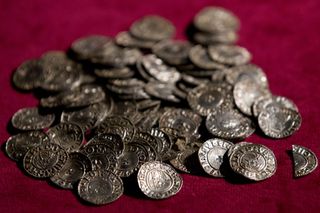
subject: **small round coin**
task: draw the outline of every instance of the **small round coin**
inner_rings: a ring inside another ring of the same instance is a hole
[[[123,193],[124,188],[123,187],[123,183],[121,179],[116,175],[111,172],[104,170],[94,170],[96,171],[91,171],[85,174],[80,181],[78,187],[78,193],[81,198],[86,201],[93,204],[97,205],[101,205],[110,203],[118,199]]]
[[[229,159],[230,167],[237,173],[249,179],[256,181],[260,181],[271,177],[275,173],[277,168],[277,164],[275,156],[273,152],[267,147],[260,144],[252,144],[251,143],[241,146],[232,153]]]
[[[201,165],[205,172],[210,175],[216,177],[223,177],[223,175],[220,170],[220,167],[223,162],[223,157],[227,150],[234,144],[230,142],[220,139],[209,139],[203,143],[198,152],[198,157]]]
[[[189,57],[192,63],[198,67],[204,69],[208,70],[213,69],[224,69],[225,67],[224,65],[215,61],[213,61],[209,55],[208,50],[204,47],[200,45],[196,45],[191,48],[189,52]]]
[[[292,150],[294,165],[294,177],[299,177],[304,176],[311,173],[312,172],[317,168],[318,164],[318,160],[314,152],[313,152],[309,149],[305,147],[297,145],[292,145]]]
[[[183,181],[181,177],[170,165],[157,161],[149,162],[142,165],[139,170],[137,177],[138,183],[141,190],[145,195],[153,199],[162,199],[170,197],[178,193],[182,187]]]

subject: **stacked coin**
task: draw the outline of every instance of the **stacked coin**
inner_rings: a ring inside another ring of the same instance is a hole
[[[238,19],[230,12],[222,8],[210,7],[204,9],[197,14],[193,23],[197,29],[194,33],[194,41],[172,40],[176,29],[169,20],[155,15],[146,16],[134,22],[128,32],[120,32],[115,39],[101,35],[94,35],[78,39],[72,43],[69,52],[55,51],[49,52],[36,59],[28,60],[18,67],[13,76],[13,82],[16,88],[23,90],[42,90],[39,107],[21,109],[14,114],[11,121],[13,127],[21,132],[9,138],[6,145],[6,151],[9,157],[23,164],[23,167],[29,175],[39,178],[46,178],[62,188],[75,189],[84,201],[98,205],[113,202],[121,196],[124,190],[123,182],[128,177],[135,177],[137,185],[146,196],[156,199],[168,198],[178,193],[182,186],[182,178],[176,171],[192,173],[196,164],[193,156],[197,154],[203,170],[214,177],[221,177],[225,175],[220,169],[224,156],[228,156],[230,166],[234,172],[256,181],[265,179],[273,175],[276,169],[276,159],[271,150],[262,145],[245,142],[233,143],[245,139],[255,132],[258,125],[264,134],[273,138],[283,138],[292,134],[300,127],[301,117],[295,104],[287,98],[271,95],[266,76],[261,68],[250,63],[251,55],[245,48],[233,45],[239,25]]]

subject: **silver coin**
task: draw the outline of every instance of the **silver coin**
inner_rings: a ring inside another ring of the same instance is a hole
[[[36,107],[31,107],[33,108],[24,108],[17,111],[13,116],[11,120],[12,125],[16,128],[22,130],[38,130],[46,128],[51,126],[55,119],[55,115],[53,114],[45,114],[39,111],[40,110]]]
[[[121,179],[116,175],[109,171],[101,170],[94,170],[96,171],[91,171],[85,174],[80,181],[77,188],[78,194],[80,198],[90,203],[97,205],[101,205],[110,203],[118,199],[123,193],[124,188],[123,187],[123,183]]]
[[[198,152],[198,157],[201,165],[205,172],[210,175],[216,177],[223,177],[223,175],[220,170],[220,167],[223,162],[223,157],[227,150],[234,144],[230,142],[220,139],[209,139],[203,143]]]
[[[193,22],[196,27],[197,28],[202,31],[207,32],[214,33],[229,30],[236,30],[238,29],[240,24],[238,19],[232,12],[220,7],[206,7],[203,9],[194,17]]]
[[[242,146],[249,144],[251,144],[251,143],[243,141],[244,142],[241,142],[234,144],[230,147],[229,148],[227,152],[227,155],[229,159],[230,157],[233,153],[233,152]]]
[[[115,38],[116,43],[121,46],[134,48],[151,49],[154,45],[156,43],[155,41],[145,40],[134,37],[128,32],[121,32],[117,34]]]
[[[54,175],[62,169],[68,159],[68,155],[66,151],[58,145],[53,143],[43,143],[43,144],[35,147],[29,150],[24,157],[23,162],[23,167],[27,173],[34,177],[39,178],[43,178],[50,177]]]
[[[271,109],[263,111],[259,114],[258,119],[258,123],[260,128],[263,132],[266,135],[272,138],[282,138],[287,137],[291,135],[299,129],[301,124],[301,116],[299,112],[290,109],[277,107],[272,107]]]
[[[176,157],[175,158],[170,160],[170,164],[176,169],[183,172],[187,173],[191,173],[190,169],[186,164],[190,161],[189,158],[192,155],[198,150],[193,148],[189,148],[178,152]]]
[[[144,88],[147,93],[152,96],[158,98],[162,100],[173,102],[177,102],[176,103],[180,102],[180,98],[179,100],[174,94],[174,92],[175,86],[171,84],[158,82],[150,82],[146,84]]]
[[[313,152],[309,149],[305,147],[303,147],[299,145],[292,145],[292,150],[294,165],[294,177],[299,177],[307,175],[314,171],[317,168],[318,164],[318,160],[314,152]]]
[[[260,181],[271,177],[276,171],[277,167],[277,163],[274,154],[270,149],[265,146],[258,144],[247,144],[240,147],[233,152],[229,159],[230,166],[235,172],[249,179],[256,181]]]
[[[220,107],[230,107],[230,109],[233,105],[232,95],[231,91],[232,87],[230,85],[223,83],[210,83],[206,84],[200,85],[189,92],[187,98],[190,107],[196,112],[203,116],[206,116]]]
[[[193,40],[197,43],[203,45],[208,45],[221,43],[226,44],[231,44],[235,43],[238,39],[238,36],[236,32],[231,30],[227,31],[223,31],[218,33],[211,34],[213,33],[199,32],[195,32],[192,37]]]
[[[161,156],[165,154],[165,153],[171,149],[172,145],[172,141],[168,135],[164,132],[157,128],[153,128],[149,131],[152,136],[153,136],[158,140],[160,145],[158,145],[158,152],[160,155]]]
[[[196,45],[191,48],[189,52],[189,57],[192,63],[196,65],[198,67],[204,69],[209,69],[207,70],[214,69],[224,69],[225,67],[224,65],[214,61],[210,58],[208,51],[206,48],[200,45]]]
[[[213,61],[223,64],[230,65],[240,65],[248,63],[251,59],[251,55],[249,51],[243,47],[231,45],[225,45],[221,44],[219,45],[210,45],[208,48],[208,52]]]
[[[191,45],[190,43],[186,41],[176,40],[165,40],[160,42],[153,46],[152,50],[154,54],[160,58],[167,63],[173,65],[187,64],[189,61],[188,54],[189,56],[189,50],[191,49]]]
[[[134,76],[134,71],[127,67],[114,67],[116,68],[102,69],[95,69],[94,73],[99,77],[102,78],[129,78],[133,76]]]
[[[106,133],[102,133],[97,135],[96,135],[91,139],[89,140],[85,146],[89,146],[93,144],[97,144],[102,143],[108,146],[114,151],[117,156],[121,155],[124,149],[124,144],[121,137],[119,135],[115,134]]]
[[[21,160],[28,151],[29,150],[44,143],[46,143],[51,142],[49,138],[44,132],[40,131],[28,131],[30,132],[21,133],[12,136],[8,139],[6,143],[5,150],[8,156],[13,160],[17,161]]]
[[[253,122],[247,117],[246,117],[237,111],[238,110],[232,109],[221,108],[216,111],[209,114],[206,119],[206,127],[211,134],[217,137],[228,139],[243,139],[251,135],[255,130]]]
[[[285,97],[279,96],[273,96],[269,97],[264,97],[259,99],[254,102],[252,109],[253,114],[256,118],[262,112],[260,111],[268,110],[268,109],[272,110],[272,108],[276,107],[283,108],[287,108],[298,112],[298,108],[293,102],[293,101]]]
[[[57,144],[64,148],[67,152],[71,152],[79,150],[79,149],[83,142],[84,138],[84,134],[80,126],[74,123],[60,123],[55,126],[51,127],[47,132],[48,135],[52,142]]]
[[[252,115],[252,107],[254,103],[258,98],[265,97],[270,97],[271,95],[270,91],[266,88],[262,86],[254,81],[250,79],[246,78],[247,79],[241,79],[243,80],[237,82],[234,87],[233,94],[235,103],[238,108],[243,113],[250,116]]]
[[[142,165],[138,173],[137,178],[139,187],[144,194],[149,197],[153,199],[162,199],[170,197],[178,193],[182,187],[183,181],[182,177],[169,165],[158,161],[148,162]]]
[[[140,38],[138,39],[157,41],[165,39],[167,39],[173,36],[175,32],[175,28],[172,23],[168,20],[162,17],[154,15],[148,15],[150,16],[145,16],[138,20],[133,23],[130,28],[130,33],[135,37]]]
[[[72,152],[74,153],[69,153],[69,157],[65,164],[60,171],[50,178],[51,182],[62,188],[71,189],[72,189],[77,182],[88,172],[91,171],[91,163],[89,159],[84,155],[80,153],[76,152]]]

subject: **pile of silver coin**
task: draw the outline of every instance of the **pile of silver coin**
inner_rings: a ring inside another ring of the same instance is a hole
[[[21,164],[27,175],[39,178],[44,178],[60,187],[74,190],[80,198],[89,203],[100,205],[109,203],[118,199],[124,193],[124,182],[132,178],[143,194],[154,199],[168,198],[179,192],[183,183],[181,172],[194,174],[197,166],[205,175],[216,177],[227,177],[231,173],[252,181],[260,181],[270,177],[276,172],[277,162],[274,153],[264,145],[243,141],[255,132],[270,138],[278,139],[290,136],[300,128],[301,118],[297,106],[287,98],[275,95],[269,90],[267,77],[262,68],[249,62],[252,56],[248,50],[235,44],[240,23],[237,17],[231,12],[219,7],[207,7],[200,11],[194,18],[192,23],[193,31],[189,36],[191,41],[174,40],[175,28],[169,20],[156,15],[146,16],[134,22],[130,27],[128,32],[121,32],[114,38],[101,35],[93,35],[75,40],[68,51],[51,51],[44,54],[39,58],[29,60],[20,65],[13,74],[13,84],[18,90],[33,91],[40,100],[38,107],[22,108],[13,115],[11,123],[17,133],[9,138],[6,143],[6,152],[9,157]],[[306,175],[317,167],[317,158],[311,150],[294,144],[293,150],[295,177]],[[227,170],[221,169],[227,164]]]

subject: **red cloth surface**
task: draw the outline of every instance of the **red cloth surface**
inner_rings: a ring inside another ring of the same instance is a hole
[[[124,195],[117,201],[108,205],[97,207],[87,206],[80,203],[71,191],[54,188],[44,181],[33,179],[24,175],[17,165],[1,152],[0,157],[0,212],[116,212],[284,212],[320,212],[319,196],[320,192],[320,168],[316,169],[311,175],[298,179],[293,179],[292,170],[292,162],[287,152],[293,143],[311,148],[320,158],[319,134],[320,118],[319,98],[320,86],[320,0],[275,0],[263,1],[247,0],[213,1],[205,0],[141,1],[83,0],[77,1],[55,0],[0,0],[0,104],[1,108],[0,119],[0,138],[2,145],[9,136],[7,124],[14,112],[23,107],[34,106],[39,102],[31,93],[20,93],[11,88],[10,81],[12,71],[25,60],[36,57],[49,50],[65,50],[76,38],[92,34],[101,34],[113,36],[119,31],[126,30],[135,19],[147,14],[159,14],[171,20],[177,27],[177,39],[185,38],[184,29],[198,10],[207,5],[222,6],[234,12],[241,19],[240,44],[247,48],[253,55],[253,61],[265,70],[273,93],[291,98],[299,107],[303,120],[300,130],[290,138],[278,140],[267,139],[256,135],[251,136],[247,141],[264,144],[273,150],[279,163],[276,174],[268,180],[251,184],[234,184],[220,179],[182,174],[184,185],[177,195],[168,199],[159,201],[140,198],[133,195]]]

